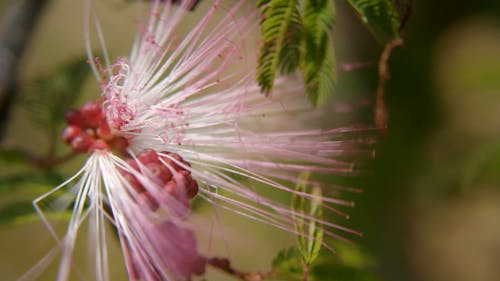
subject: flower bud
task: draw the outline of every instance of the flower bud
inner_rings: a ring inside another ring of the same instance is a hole
[[[64,141],[65,142],[69,144],[70,143],[78,136],[84,135],[84,132],[78,127],[74,125],[70,125],[64,129],[61,135]]]
[[[90,101],[92,102],[86,102],[81,108],[81,112],[86,121],[88,127],[97,128],[101,122],[103,118],[102,113],[101,106],[98,102],[94,101]]]
[[[94,143],[94,140],[89,136],[85,134],[80,134],[74,138],[71,142],[71,146],[75,151],[85,153],[83,152],[88,152],[91,147]]]
[[[81,128],[85,127],[87,123],[85,118],[82,113],[78,110],[74,109],[70,110],[69,110],[65,113],[64,117],[66,121],[69,125],[73,125]]]

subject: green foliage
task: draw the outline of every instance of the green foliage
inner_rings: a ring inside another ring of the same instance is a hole
[[[318,255],[322,246],[323,238],[323,226],[315,221],[307,220],[299,216],[295,216],[295,227],[298,234],[299,232],[298,241],[298,248],[302,257],[302,262],[307,266],[311,265]],[[310,194],[315,198],[312,199],[307,199],[302,196],[294,195],[292,201],[293,210],[297,213],[306,214],[311,217],[315,218],[319,220],[322,218],[321,195],[321,189],[317,187],[313,187]],[[304,173],[299,180],[296,189],[298,192],[305,193],[309,193],[306,181],[309,177],[309,173]]]
[[[313,264],[309,268],[308,281],[380,281],[381,279],[367,269],[373,265],[373,259],[367,256],[361,249],[351,246],[337,246],[338,253],[325,252],[320,254]],[[303,281],[302,266],[302,254],[295,246],[281,251],[280,251],[272,262],[272,270],[270,275],[264,280],[269,281]]]
[[[19,201],[11,203],[6,206],[0,207],[0,225],[4,224],[22,224],[40,221],[40,217],[35,211],[33,207],[32,201]],[[57,211],[53,212],[47,212],[44,214],[46,218],[53,220],[68,220],[71,216],[71,211]]]
[[[300,68],[308,97],[313,105],[322,105],[333,91],[335,83],[335,60],[333,40],[331,34],[334,26],[335,10],[332,0],[305,0],[301,1],[293,0],[259,0],[256,5],[260,8],[262,41],[259,52],[257,70],[257,80],[263,93],[268,94],[272,91],[277,69],[282,74],[291,74]],[[399,36],[398,31],[400,20],[397,10],[390,0],[346,0],[356,11],[361,20],[365,23],[379,41],[385,43]]]
[[[64,114],[76,101],[79,97],[88,73],[89,69],[85,59],[81,58],[63,65],[51,73],[34,81],[34,86],[24,90],[29,92],[24,94],[23,104],[35,123],[47,129],[51,132],[55,130],[64,120]]]
[[[0,207],[0,224],[4,224],[9,223],[15,220],[20,217],[27,215],[34,212],[34,210],[30,201],[26,202],[22,201],[21,202],[17,202],[11,203],[6,206]]]
[[[399,37],[398,31],[400,23],[399,15],[395,7],[390,0],[346,0],[356,11],[362,21],[372,32],[377,39],[382,43],[386,43],[392,39]]]
[[[333,88],[334,74],[334,62],[333,47],[330,34],[333,23],[334,10],[331,1],[324,0],[320,1],[305,1],[301,10],[299,1],[273,0],[261,0],[257,2],[260,9],[262,18],[261,23],[262,42],[259,55],[257,71],[257,80],[263,92],[267,94],[272,91],[277,68],[281,74],[293,74],[299,66],[303,74],[308,96],[314,105],[323,104]]]
[[[62,65],[54,71],[34,80],[31,86],[24,87],[20,102],[35,124],[44,128],[53,143],[58,139],[54,137],[59,127],[63,123],[65,111],[74,104],[82,92],[82,88],[90,69],[83,58]],[[27,152],[19,149],[0,148],[0,164],[14,165],[27,164],[22,169],[13,174],[6,171],[0,175],[0,224],[23,223],[40,220],[32,205],[33,198],[49,191],[64,179],[54,171],[38,169],[36,165],[39,159]],[[55,212],[48,211],[47,216],[56,219],[68,217],[67,212]]]
[[[28,155],[22,151],[15,149],[0,148],[0,163],[19,164],[24,164],[28,162],[30,160]]]
[[[299,11],[297,7],[299,0],[260,0],[258,3],[262,18],[260,23],[263,42],[260,47],[260,51],[258,59],[257,80],[263,92],[267,94],[271,92],[274,82],[276,69],[279,67],[283,74],[289,74],[294,72],[299,63],[299,56],[301,32],[301,23]]]
[[[300,66],[309,99],[315,105],[322,105],[327,99],[333,90],[335,82],[335,59],[333,47],[333,42],[331,34],[334,22],[334,8],[331,0],[305,0],[303,7],[304,37],[302,46],[303,54]]]
[[[323,242],[323,226],[311,220],[306,219],[302,216],[298,215],[294,217],[295,223],[295,228],[298,234],[298,246],[286,249],[278,253],[277,257],[273,260],[272,269],[271,280],[276,281],[293,281],[295,280],[300,281],[309,275],[308,270],[318,256]],[[296,190],[301,193],[309,193],[314,197],[311,199],[306,199],[304,196],[294,195],[292,199],[292,207],[295,213],[300,214],[304,214],[314,218],[321,219],[322,215],[321,199],[321,190],[315,186],[311,190],[306,183],[309,177],[309,173],[302,173],[296,186]]]
[[[61,176],[52,172],[43,172],[30,171],[26,172],[13,175],[9,175],[0,177],[0,194],[5,194],[10,193],[17,190],[26,190],[30,188],[27,187],[32,187],[31,189],[34,189],[36,193],[45,192],[49,190],[54,186],[62,181],[63,179]]]
[[[302,216],[296,215],[294,219],[295,221],[295,229],[299,234],[297,247],[286,249],[278,253],[272,264],[272,271],[267,280],[272,281],[300,281],[304,280],[315,281],[329,281],[333,280],[346,281],[378,281],[379,279],[367,270],[375,264],[374,259],[365,253],[360,248],[350,245],[340,244],[335,247],[336,253],[327,251],[319,252],[322,247],[324,230],[322,225],[309,219],[306,219]],[[302,194],[310,194],[311,198],[295,194],[292,198],[292,208],[295,213],[322,220],[322,211],[321,188],[306,184],[311,174],[307,173],[302,173],[297,182],[296,191]]]
[[[336,254],[340,260],[340,264],[343,266],[356,268],[361,270],[364,269],[374,267],[377,263],[374,257],[373,257],[365,251],[358,245],[352,245],[339,243],[335,245]],[[329,258],[327,254],[324,256],[317,259],[319,260]],[[324,261],[320,261],[320,263],[325,263]]]
[[[34,194],[39,195],[49,191],[58,183],[62,182],[62,178],[60,175],[50,172],[42,172],[29,171],[12,175],[8,175],[0,177],[0,195],[2,199],[7,199],[4,203],[0,205],[0,224],[19,223],[23,223],[35,221],[39,219],[38,215],[36,214],[32,205],[33,196]],[[50,216],[56,216],[55,213]],[[61,216],[59,213],[57,216]]]
[[[295,246],[287,249],[285,249],[279,252],[275,258],[272,263],[272,273],[270,277],[265,280],[272,281],[302,281],[302,274],[301,255]]]
[[[375,259],[357,246],[343,244],[339,244],[335,246],[336,253],[324,252],[320,255],[310,269],[310,280],[323,281],[380,281],[383,280],[369,270],[376,265]]]

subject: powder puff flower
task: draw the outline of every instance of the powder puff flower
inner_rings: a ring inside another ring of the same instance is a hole
[[[57,280],[62,281],[82,274],[72,260],[80,228],[87,221],[91,242],[89,248],[95,262],[95,280],[109,280],[107,241],[113,235],[106,231],[108,221],[116,228],[130,280],[190,280],[191,276],[204,273],[207,260],[198,252],[196,239],[187,221],[190,199],[198,196],[219,207],[290,232],[297,232],[294,222],[297,217],[324,225],[326,235],[342,239],[341,232],[356,232],[331,222],[319,219],[291,209],[288,202],[290,194],[321,203],[325,210],[344,215],[335,205],[352,206],[350,202],[335,197],[345,188],[322,181],[321,177],[309,179],[306,183],[322,188],[322,196],[299,191],[294,188],[301,172],[324,175],[353,173],[353,165],[349,160],[350,155],[360,152],[368,140],[360,136],[357,128],[320,129],[316,123],[312,129],[304,129],[318,113],[311,109],[303,94],[302,84],[299,80],[278,78],[272,96],[265,97],[254,82],[253,57],[246,55],[245,38],[255,25],[256,13],[238,17],[241,1],[231,8],[223,7],[219,0],[214,1],[201,20],[182,37],[178,37],[177,31],[195,1],[151,1],[146,23],[140,24],[129,56],[110,62],[106,50],[101,29],[90,0],[85,2],[85,26],[86,46],[91,66],[101,88],[100,98],[66,114],[67,125],[62,137],[75,151],[89,154],[86,164],[73,177],[33,203],[57,243],[57,247],[24,276],[24,280],[32,280],[60,251],[61,257]],[[54,198],[73,207],[65,236],[59,237],[43,213],[40,203]],[[93,19],[104,53],[103,61],[95,60],[90,47],[90,23]],[[282,202],[268,198],[269,193],[283,193],[289,196]]]

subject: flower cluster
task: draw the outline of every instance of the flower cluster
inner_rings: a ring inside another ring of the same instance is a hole
[[[128,146],[128,140],[123,137],[113,135],[106,119],[103,115],[100,102],[87,102],[78,110],[71,110],[66,113],[65,118],[68,125],[62,132],[62,139],[71,146],[74,151],[82,153],[98,149],[107,149],[114,148],[120,152],[125,153]]]
[[[342,238],[335,230],[356,233],[348,228],[290,209],[287,203],[275,201],[265,195],[270,191],[291,194],[321,203],[325,209],[343,215],[334,205],[352,206],[351,202],[334,197],[345,188],[312,178],[305,182],[323,189],[321,197],[294,189],[299,173],[306,172],[321,174],[348,174],[354,171],[349,155],[363,151],[363,145],[371,141],[359,136],[361,129],[350,127],[332,129],[306,128],[300,123],[314,121],[315,113],[304,97],[302,83],[297,79],[278,78],[272,96],[265,97],[253,80],[252,56],[244,56],[246,35],[255,24],[255,12],[242,17],[238,12],[244,1],[239,1],[232,7],[223,6],[220,0],[214,1],[200,21],[178,41],[176,31],[195,1],[151,1],[146,24],[140,25],[130,55],[126,58],[118,58],[112,65],[104,49],[104,66],[93,57],[90,45],[90,19],[94,18],[98,36],[102,41],[101,29],[90,0],[86,0],[86,38],[89,61],[101,88],[101,95],[98,101],[87,103],[67,115],[68,126],[63,133],[63,138],[75,151],[90,155],[83,167],[74,177],[35,201],[35,205],[56,240],[62,255],[57,281],[69,280],[74,267],[72,258],[79,229],[88,220],[92,240],[96,280],[109,280],[106,225],[108,221],[117,229],[130,280],[189,280],[193,274],[203,274],[207,260],[198,252],[196,239],[186,219],[190,214],[189,201],[197,196],[221,208],[233,211],[247,218],[262,222],[295,233],[294,218],[324,224],[326,235]],[[55,194],[62,189],[68,190],[65,198],[71,197],[73,212],[64,238],[57,236],[39,206],[40,202]],[[56,255],[51,252],[41,264],[25,276],[26,281],[39,273],[44,264]]]

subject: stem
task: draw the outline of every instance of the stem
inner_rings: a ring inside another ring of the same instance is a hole
[[[17,85],[18,68],[23,54],[33,30],[36,22],[40,16],[43,9],[48,0],[22,0],[18,1],[12,1],[13,5],[8,10],[4,24],[5,28],[0,35],[0,68],[0,143],[3,139],[6,126],[6,122],[9,117],[10,109],[13,104],[13,100],[18,92],[16,85]]]
[[[62,164],[72,159],[78,155],[79,154],[73,151],[71,152],[70,152],[65,155],[58,157],[54,157],[50,155],[48,157],[40,158],[33,158],[33,164],[43,169],[51,169],[58,165]]]
[[[394,48],[398,46],[402,46],[404,42],[402,38],[396,38],[386,44],[380,57],[378,65],[378,71],[379,77],[378,84],[376,92],[375,109],[375,123],[378,128],[387,129],[388,116],[387,109],[384,99],[384,91],[386,82],[389,78],[388,67],[388,61],[392,52]]]
[[[59,157],[43,156],[37,156],[26,151],[19,149],[8,149],[14,152],[22,157],[23,161],[27,164],[45,170],[49,170],[72,159],[79,154],[73,151],[72,151],[64,155]]]
[[[270,275],[269,273],[255,272],[242,272],[235,269],[231,267],[229,259],[224,258],[220,258],[214,257],[207,260],[207,264],[211,265],[211,266],[227,273],[243,281],[263,281],[266,277]]]
[[[304,262],[302,262],[302,270],[303,276],[302,281],[308,281],[309,269],[309,265]]]

